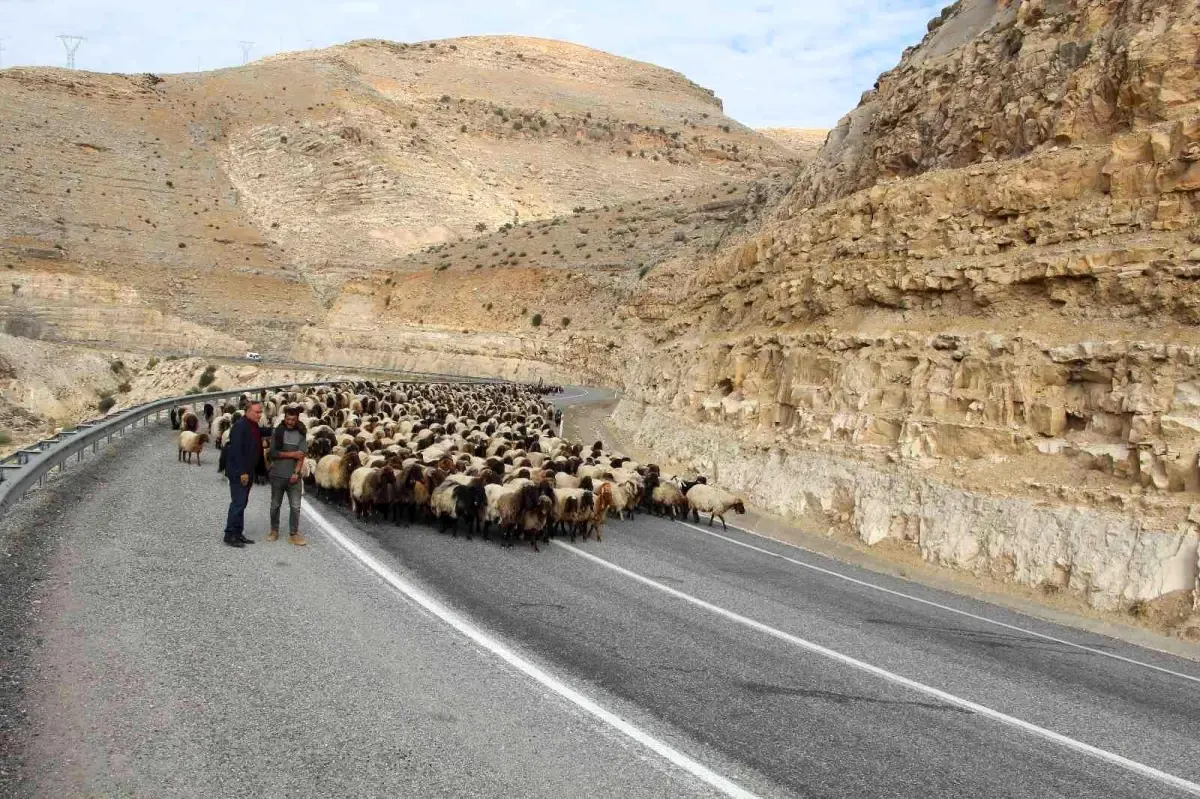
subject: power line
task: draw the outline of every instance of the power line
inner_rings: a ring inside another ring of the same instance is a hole
[[[250,59],[250,53],[254,43],[250,41],[241,41],[239,44],[243,52],[243,64],[247,64]]]
[[[71,35],[59,35],[58,38],[63,42],[67,55],[67,63],[66,65],[68,69],[75,69],[76,65],[75,57],[81,43],[86,40],[86,37]]]

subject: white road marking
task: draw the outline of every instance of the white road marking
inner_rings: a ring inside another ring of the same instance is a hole
[[[515,652],[498,640],[489,635],[468,619],[460,615],[401,577],[343,534],[309,504],[305,504],[304,510],[324,533],[344,550],[397,591],[474,642],[575,705],[727,796],[739,799],[756,799],[756,795],[704,766],[673,747],[605,708]]]
[[[1045,739],[1148,778],[1179,789],[1200,797],[1200,785],[1182,778],[1080,741],[900,675],[783,631],[715,605],[617,565],[562,541],[555,540],[551,543],[576,555],[708,611],[819,655],[891,682]]]
[[[687,522],[680,522],[685,526],[697,531],[805,568],[885,593],[1038,638],[1159,672],[1200,684],[1200,677],[1191,675],[1077,643],[993,619],[881,586],[792,558],[734,539],[711,530],[702,528]],[[828,557],[796,545],[777,541],[777,543],[822,557]],[[728,526],[751,535],[766,538],[760,534],[732,525]]]

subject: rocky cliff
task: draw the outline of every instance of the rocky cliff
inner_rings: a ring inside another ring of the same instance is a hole
[[[931,32],[840,125],[772,218],[739,245],[703,262],[677,295],[678,311],[651,334],[655,351],[624,371],[629,400],[618,416],[644,443],[699,462],[764,506],[782,513],[810,514],[872,542],[891,538],[919,549],[926,558],[1024,583],[1080,592],[1098,607],[1143,609],[1146,602],[1195,595],[1200,515],[1200,337],[1196,331],[1200,268],[1200,10],[1191,2],[963,2],[931,23]]]

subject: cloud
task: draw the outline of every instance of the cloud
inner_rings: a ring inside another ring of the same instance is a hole
[[[80,68],[124,72],[170,72],[223,67],[241,63],[240,40],[255,41],[253,56],[365,38],[384,38],[407,41],[485,34],[517,34],[563,39],[673,69],[717,93],[730,116],[753,126],[829,127],[850,110],[882,71],[894,65],[905,47],[921,40],[927,22],[946,0],[811,0],[789,3],[735,0],[596,0],[563,4],[562,0],[525,0],[501,4],[488,0],[449,0],[419,5],[406,0],[269,0],[163,4],[157,0],[61,0],[33,3],[0,1],[5,6],[5,64],[63,64],[65,54],[56,34],[75,33],[89,37],[77,55]]]
[[[379,12],[379,3],[372,0],[352,0],[349,2],[344,2],[338,5],[338,11],[349,14],[374,14]]]

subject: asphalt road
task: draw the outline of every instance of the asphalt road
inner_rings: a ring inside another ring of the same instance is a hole
[[[151,427],[83,466],[0,523],[0,535],[36,525],[57,540],[28,635],[22,795],[270,796],[281,795],[661,796],[734,795],[841,797],[1129,797],[1186,796],[1200,779],[1200,664],[876,574],[732,530],[720,537],[676,522],[647,518],[607,524],[604,540],[544,547],[541,554],[438,534],[432,529],[355,522],[343,509],[317,505],[305,519],[310,547],[261,543],[239,552],[219,545],[225,495],[211,456],[200,469],[176,464],[171,431]],[[266,514],[265,491],[252,493],[249,535],[260,538]],[[604,400],[594,392],[572,401]]]

